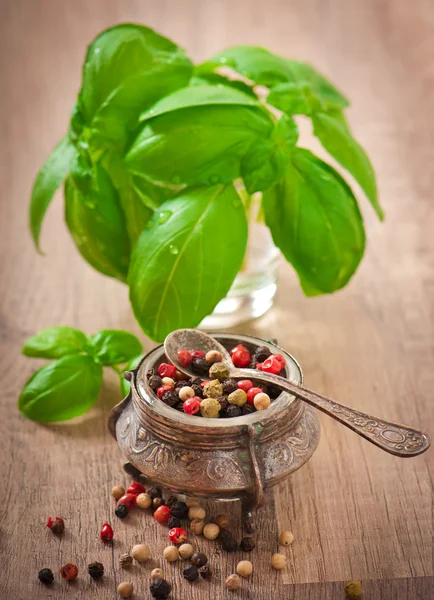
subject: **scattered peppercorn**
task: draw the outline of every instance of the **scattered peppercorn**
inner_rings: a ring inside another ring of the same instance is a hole
[[[228,527],[229,523],[228,517],[224,514],[219,514],[214,518],[214,522],[218,525],[220,529],[225,529]]]
[[[226,530],[220,531],[218,538],[219,541],[223,550],[227,552],[233,552],[237,550],[238,544],[230,530]]]
[[[162,401],[167,405],[171,407],[173,407],[177,404],[179,400],[179,396],[175,390],[171,389],[164,392],[161,398]]]
[[[169,530],[168,536],[170,541],[175,544],[182,544],[187,540],[188,536],[187,531],[180,527],[176,527]]]
[[[124,569],[130,569],[132,566],[133,562],[133,558],[127,553],[125,553],[120,556],[119,563],[120,561],[120,566]]]
[[[157,498],[159,497],[152,499],[152,509],[155,511],[164,506],[165,506],[165,501],[161,498]]]
[[[227,410],[226,413],[226,417],[234,418],[235,417],[242,416],[243,413],[241,408],[235,405],[230,405]]]
[[[162,492],[161,488],[155,487],[148,489],[148,495],[153,499],[157,497],[162,498]]]
[[[161,363],[158,367],[158,373],[162,378],[166,377],[170,377],[172,378],[175,374],[176,370],[175,366],[169,363]]]
[[[188,517],[188,514],[189,510],[186,503],[181,501],[176,500],[171,507],[171,514],[176,517],[180,519],[184,519]]]
[[[67,563],[62,567],[60,569],[60,573],[63,579],[68,580],[66,581],[71,581],[77,578],[78,573],[78,569],[77,566],[71,563]]]
[[[199,413],[201,404],[201,400],[202,399],[197,396],[188,399],[184,401],[182,405],[182,409],[185,413],[190,415],[194,415]]]
[[[208,523],[204,528],[203,533],[204,537],[210,540],[214,540],[218,537],[220,530],[219,526],[216,524],[212,523]]]
[[[155,391],[162,385],[162,378],[158,375],[157,374],[152,376],[148,379],[149,386]]]
[[[191,544],[183,543],[179,548],[179,556],[183,559],[187,559],[191,558],[194,552],[193,546]]]
[[[167,525],[169,529],[172,529],[176,527],[181,527],[182,524],[180,519],[179,518],[172,515],[169,518],[168,522],[167,520]]]
[[[198,506],[193,506],[189,508],[188,514],[188,518],[193,521],[193,520],[198,519],[204,519],[206,515],[206,512],[201,506],[197,505]]]
[[[104,543],[108,543],[112,541],[113,537],[113,530],[109,523],[104,523],[100,532],[100,538]]]
[[[64,521],[62,518],[56,516],[55,518],[49,517],[46,526],[56,535],[61,535],[63,532],[65,528]]]
[[[206,555],[200,552],[196,551],[192,556],[191,559],[191,563],[195,566],[199,568],[205,565],[208,561],[208,559]]]
[[[251,356],[249,351],[246,348],[242,347],[237,350],[231,355],[232,361],[235,366],[239,368],[247,367],[251,360]]]
[[[152,580],[158,579],[162,579],[163,577],[163,573],[162,569],[158,568],[156,568],[151,571],[151,575],[150,575]]]
[[[195,395],[194,389],[188,385],[181,387],[178,392],[178,395],[181,400],[184,401],[188,400],[189,398],[193,398]]]
[[[150,586],[150,592],[153,597],[158,600],[166,600],[170,594],[171,588],[170,584],[164,579],[155,579]]]
[[[196,566],[192,565],[186,565],[183,569],[183,576],[187,581],[192,582],[198,579],[199,575],[199,572]]]
[[[216,379],[208,382],[204,385],[203,390],[203,395],[207,398],[217,398],[223,394],[222,384]]]
[[[239,407],[241,407],[245,405],[247,401],[247,396],[246,392],[241,389],[237,389],[228,396],[228,400],[231,405],[235,405]]]
[[[344,589],[348,599],[351,600],[357,600],[361,595],[362,591],[362,587],[361,582],[357,580],[353,580],[353,581],[346,582],[344,585]]]
[[[169,386],[173,388],[175,387],[175,380],[170,377],[163,377],[162,380],[162,385],[165,386]]]
[[[160,523],[167,523],[171,515],[171,510],[167,506],[163,505],[157,508],[154,513],[154,518]],[[162,499],[160,498],[154,498],[153,503],[153,507],[156,501],[162,501]]]
[[[142,483],[135,481],[128,488],[126,493],[128,494],[132,494],[137,496],[142,493],[146,492],[144,485]]]
[[[204,520],[196,518],[191,521],[190,526],[191,531],[196,535],[201,535],[203,531],[205,524]]]
[[[164,558],[169,562],[174,562],[178,560],[179,556],[179,551],[177,547],[175,546],[169,546],[164,549],[163,554]]]
[[[211,379],[217,379],[222,382],[229,378],[229,369],[225,363],[221,362],[217,362],[212,365],[209,369],[209,375]]]
[[[253,566],[251,562],[246,560],[245,560],[238,562],[236,569],[237,572],[239,576],[245,577],[249,576],[252,572],[253,570]]]
[[[218,418],[221,407],[219,401],[214,398],[207,398],[202,400],[200,404],[200,411],[201,415],[205,418]]]
[[[133,584],[129,582],[121,582],[118,586],[117,590],[118,590],[119,595],[123,598],[129,598],[132,596],[133,592]]]
[[[286,558],[284,555],[276,553],[272,555],[271,562],[272,567],[279,570],[284,568],[286,564]]]
[[[191,364],[191,368],[194,372],[199,373],[204,373],[202,374],[208,373],[208,372],[210,365],[206,359],[201,357],[193,356]]]
[[[97,580],[101,579],[104,574],[104,567],[101,562],[97,562],[96,561],[91,563],[88,566],[88,572],[92,579]]]
[[[137,506],[143,509],[146,509],[152,506],[152,499],[148,493],[142,493],[137,496],[137,501],[136,499]]]
[[[131,550],[131,555],[137,562],[142,563],[146,562],[151,556],[151,552],[149,546],[148,546],[144,544],[135,544]]]
[[[117,500],[118,500],[125,494],[125,490],[122,486],[118,485],[116,486],[114,486],[111,491],[111,496]]]
[[[210,567],[208,563],[203,566],[199,568],[199,572],[200,576],[204,579],[210,579],[212,575],[212,572]]]
[[[292,544],[294,540],[294,535],[289,531],[284,531],[280,533],[278,540],[280,545],[287,546]]]
[[[54,576],[52,570],[48,568],[43,568],[45,569],[40,570],[38,574],[38,579],[39,577],[40,582],[46,585],[50,585],[52,584],[54,580]]]
[[[243,537],[240,543],[240,547],[242,551],[248,552],[252,551],[255,547],[256,546],[255,541],[252,537]]]
[[[115,509],[115,514],[118,518],[122,519],[128,516],[129,512],[129,511],[126,504],[118,504]]]
[[[241,584],[241,581],[238,575],[234,574],[231,575],[225,579],[225,584],[228,590],[232,591],[240,588]]]
[[[272,355],[266,359],[262,364],[261,370],[268,373],[277,374],[281,371],[281,364],[278,359],[277,359]]]

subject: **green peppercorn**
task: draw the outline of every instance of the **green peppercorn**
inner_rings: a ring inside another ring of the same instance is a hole
[[[237,389],[228,396],[228,400],[230,404],[240,407],[242,407],[246,404],[247,400],[247,396],[245,392],[241,389]]]
[[[219,402],[214,398],[207,398],[202,400],[200,404],[200,412],[203,417],[208,418],[218,418],[221,407]]]
[[[217,362],[212,365],[209,370],[209,375],[211,379],[218,379],[219,381],[223,381],[229,377],[229,369],[224,362]]]
[[[217,398],[222,395],[223,392],[222,385],[217,379],[214,379],[214,380],[207,382],[203,388],[203,394],[205,398]]]

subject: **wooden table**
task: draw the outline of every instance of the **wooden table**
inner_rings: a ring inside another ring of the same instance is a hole
[[[107,373],[103,393],[96,407],[80,421],[45,427],[25,420],[15,408],[20,388],[39,363],[19,356],[24,339],[45,325],[70,324],[91,333],[105,326],[140,331],[132,316],[125,287],[92,271],[75,250],[63,222],[60,193],[49,212],[41,241],[47,256],[37,256],[27,229],[27,207],[32,180],[45,157],[64,132],[80,79],[80,69],[86,45],[102,28],[123,20],[147,23],[185,46],[197,61],[230,44],[261,44],[283,54],[311,61],[341,86],[354,100],[349,117],[355,132],[369,152],[377,171],[381,199],[388,217],[382,226],[362,198],[369,242],[364,263],[348,288],[332,297],[304,299],[290,266],[282,264],[281,281],[275,308],[258,322],[241,326],[239,331],[276,338],[300,360],[308,385],[363,410],[434,431],[432,392],[434,385],[434,215],[432,200],[432,112],[434,104],[434,10],[431,2],[318,0],[288,2],[235,0],[145,1],[85,0],[17,0],[1,3],[1,123],[0,168],[1,194],[0,247],[1,298],[0,329],[2,387],[1,400],[1,599],[77,598],[114,599],[119,581],[132,579],[139,598],[146,598],[150,565],[121,573],[117,557],[135,542],[148,541],[157,559],[166,545],[166,537],[149,515],[135,513],[128,522],[115,521],[109,488],[116,483],[126,483],[117,446],[106,431],[105,419],[111,406],[119,400],[118,382]],[[253,557],[255,572],[237,596],[225,592],[222,579],[233,570],[239,556],[218,556],[213,545],[197,540],[217,569],[214,583],[189,584],[182,580],[179,566],[167,567],[176,600],[233,598],[254,599],[338,600],[344,597],[342,580],[362,578],[366,600],[408,600],[433,598],[432,497],[433,452],[412,460],[401,460],[384,453],[326,417],[322,417],[322,438],[317,452],[309,464],[271,494],[268,505],[259,515],[261,535]],[[73,585],[58,580],[48,591],[37,582],[37,570],[48,565],[55,571],[68,560],[79,564],[80,578]],[[270,571],[269,555],[277,550],[276,535],[282,529],[292,529],[296,541],[288,551],[289,567],[281,573]],[[113,548],[103,547],[97,538],[100,525],[106,518],[116,522],[116,542]],[[60,542],[44,527],[48,514],[64,516],[67,528]],[[101,559],[107,571],[103,582],[95,585],[86,574],[86,563]],[[237,507],[229,509],[236,524]],[[307,125],[302,132],[311,144]]]

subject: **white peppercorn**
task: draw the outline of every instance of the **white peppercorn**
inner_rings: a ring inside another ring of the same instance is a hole
[[[147,561],[151,556],[151,552],[149,546],[148,546],[144,544],[136,544],[131,550],[131,555],[137,562],[142,563]]]
[[[264,410],[270,406],[271,400],[269,395],[265,393],[261,392],[256,395],[253,400],[254,405],[257,410]]]
[[[249,576],[252,572],[253,570],[253,566],[251,562],[246,560],[245,560],[238,562],[236,569],[237,572],[239,576],[245,577]]]
[[[118,500],[125,494],[125,490],[122,486],[118,485],[116,486],[114,486],[111,491],[111,494],[114,499]]]
[[[188,386],[184,386],[182,387],[181,387],[178,393],[179,397],[183,402],[195,396],[195,393],[192,387]]]
[[[118,591],[119,595],[123,598],[129,598],[132,596],[133,592],[133,584],[129,582],[123,582],[118,585]]]
[[[142,493],[137,496],[136,503],[139,508],[146,509],[151,507],[152,503],[152,499],[150,495],[146,493]]]
[[[150,575],[152,580],[159,579],[163,579],[163,572],[161,568],[156,568],[151,571],[151,575]]]
[[[189,509],[188,516],[191,521],[195,519],[204,519],[206,515],[206,511],[200,506],[193,506]]]
[[[215,540],[218,536],[220,532],[220,529],[218,525],[213,523],[209,523],[204,527],[203,532],[204,537],[210,540]]]
[[[286,563],[286,558],[284,555],[276,553],[272,555],[271,561],[272,567],[276,569],[282,569],[285,567]]]
[[[241,584],[241,581],[238,575],[234,574],[231,575],[225,579],[225,584],[228,590],[232,591],[235,590],[239,589]]]
[[[179,556],[179,551],[177,547],[175,546],[169,546],[164,549],[163,554],[164,558],[169,562],[174,562],[178,560]]]
[[[280,533],[279,538],[279,544],[285,546],[291,545],[292,544],[294,540],[294,536],[292,532],[288,531],[284,531]]]
[[[194,552],[194,548],[191,544],[185,543],[187,544],[182,544],[179,548],[179,556],[183,559],[190,559]]]

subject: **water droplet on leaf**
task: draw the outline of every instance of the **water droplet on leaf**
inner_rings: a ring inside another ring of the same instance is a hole
[[[167,210],[159,213],[158,217],[158,221],[161,225],[162,224],[166,223],[168,219],[172,216],[172,212]]]
[[[179,253],[179,249],[178,247],[174,245],[170,245],[169,248],[169,252],[174,255],[177,255]]]

